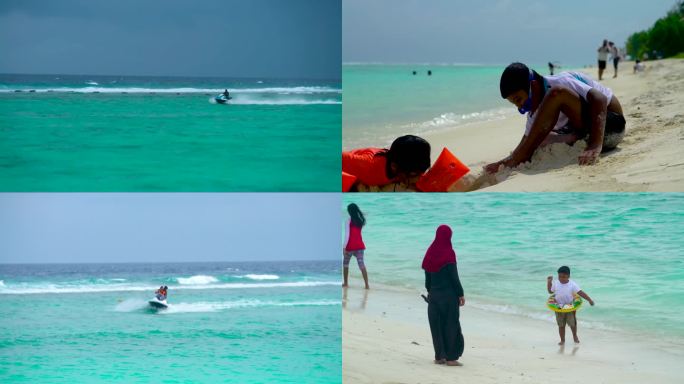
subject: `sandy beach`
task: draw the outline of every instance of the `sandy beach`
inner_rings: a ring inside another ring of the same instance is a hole
[[[583,328],[581,310],[578,315],[580,344],[568,343],[562,348],[557,345],[557,328],[552,321],[496,312],[482,309],[483,305],[467,301],[461,312],[461,319],[466,345],[461,367],[438,366],[432,363],[433,352],[425,305],[418,292],[400,290],[376,285],[369,291],[359,288],[359,281],[351,279],[352,287],[343,291],[343,378],[345,383],[593,383],[680,383],[684,375],[678,367],[684,355],[680,346],[658,344],[612,331]]]
[[[584,142],[579,142],[574,147],[558,144],[537,151],[531,161],[511,170],[504,170],[486,179],[482,191],[516,191],[523,192],[568,191],[616,192],[645,191],[661,192],[680,191],[684,189],[684,164],[681,147],[684,136],[684,59],[667,59],[647,62],[645,73],[632,74],[633,62],[622,62],[618,78],[612,78],[612,67],[608,70],[602,83],[611,88],[621,102],[627,123],[625,139],[616,150],[602,155],[597,165],[581,167],[577,164],[577,157],[584,148]],[[483,166],[506,157],[517,145],[524,130],[525,116],[518,114],[511,106],[511,114],[500,120],[463,125],[424,136],[436,148],[447,147],[472,169],[470,178],[480,175]],[[585,68],[586,72],[596,79],[597,73],[595,68]]]

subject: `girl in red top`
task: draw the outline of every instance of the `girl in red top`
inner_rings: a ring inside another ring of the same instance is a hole
[[[407,135],[397,138],[388,149],[378,148],[363,148],[342,152],[342,171],[356,177],[356,185],[351,187],[353,191],[357,191],[359,185],[381,187],[389,184],[404,183],[408,187],[412,187],[423,173],[430,167],[430,144],[422,138],[411,135]]]
[[[368,277],[366,268],[363,259],[365,245],[362,238],[361,231],[366,221],[364,216],[357,205],[353,203],[350,203],[347,208],[350,218],[347,223],[345,245],[343,249],[344,260],[343,263],[343,269],[344,279],[343,288],[348,286],[349,263],[352,256],[356,257],[358,265],[362,273],[365,284],[365,288],[369,289]]]

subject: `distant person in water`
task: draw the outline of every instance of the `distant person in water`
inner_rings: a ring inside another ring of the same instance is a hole
[[[553,75],[554,73],[554,64],[552,62],[548,62],[548,64],[550,75]]]
[[[365,244],[363,242],[361,232],[366,223],[365,217],[356,204],[352,203],[347,206],[349,217],[346,227],[346,238],[343,250],[343,287],[348,287],[349,264],[352,256],[356,258],[358,266],[362,274],[365,285],[365,289],[369,289],[368,275],[364,261]]]
[[[608,54],[610,53],[610,49],[608,45],[608,41],[604,38],[602,45],[597,49],[598,55],[598,78],[600,82],[602,79],[603,73],[605,69],[608,58]]]
[[[613,78],[617,77],[618,70],[618,66],[620,59],[620,55],[618,47],[612,42],[612,41],[608,43],[609,45],[611,57],[613,64],[614,70],[614,74]]]
[[[414,70],[413,72],[412,70],[412,74],[415,75],[418,73]]]
[[[460,307],[465,304],[464,292],[458,274],[456,256],[451,243],[452,231],[448,225],[441,225],[437,228],[435,238],[425,254],[422,264],[425,276],[425,287],[428,292],[428,316],[435,354],[434,363],[455,366],[463,365],[458,361],[464,351],[464,340],[460,323]]]
[[[351,191],[363,191],[371,187],[382,187],[390,185],[396,191],[398,186],[409,190],[415,188],[415,184],[418,180],[430,167],[430,144],[425,140],[415,135],[405,135],[394,140],[389,149],[371,147],[351,150],[342,152],[342,172],[355,176],[357,179]]]
[[[503,71],[500,82],[501,96],[516,106],[521,114],[527,114],[527,122],[525,132],[519,144],[507,158],[485,166],[487,173],[496,173],[501,166],[514,167],[529,160],[537,148],[548,144],[561,143],[572,145],[579,140],[585,140],[587,144],[586,148],[580,155],[577,162],[581,165],[594,164],[602,152],[613,149],[622,141],[626,124],[621,106],[617,98],[610,89],[593,80],[586,75],[578,72],[563,72],[557,75],[544,77],[521,63],[513,63]]]
[[[427,73],[428,76],[431,76],[432,75],[432,71],[430,70],[428,70]]]

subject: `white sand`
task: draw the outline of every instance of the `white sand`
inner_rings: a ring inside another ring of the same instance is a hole
[[[615,332],[582,328],[582,316],[580,311],[578,330],[581,344],[574,345],[569,328],[566,337],[570,342],[563,348],[558,346],[557,326],[553,322],[487,311],[475,308],[467,301],[460,314],[466,346],[464,354],[460,360],[465,366],[459,367],[438,366],[431,362],[434,356],[426,313],[427,307],[418,294],[375,286],[368,292],[360,288],[358,280],[351,279],[352,287],[344,291],[343,304],[343,383],[573,383],[577,384],[600,383],[684,383],[684,372],[679,369],[684,353],[679,347],[659,345],[645,340],[629,339]]]
[[[684,63],[681,58],[647,62],[646,73],[632,74],[632,62],[622,63],[619,78],[612,79],[612,67],[607,71],[608,75],[602,83],[611,88],[621,102],[627,123],[627,133],[624,140],[615,151],[602,155],[598,165],[580,167],[577,163],[577,156],[581,151],[581,142],[574,148],[562,145],[555,145],[535,155],[530,163],[523,164],[514,170],[505,170],[494,176],[482,179],[486,191],[661,191],[684,191]],[[518,114],[511,105],[511,114],[503,120],[462,125],[437,133],[424,135],[434,148],[447,147],[472,168],[473,179],[481,174],[482,166],[506,157],[517,145],[524,131],[525,117]],[[596,72],[593,68],[586,71],[596,79]]]

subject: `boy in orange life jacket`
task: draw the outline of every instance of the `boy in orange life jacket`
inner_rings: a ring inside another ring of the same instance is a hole
[[[369,187],[382,187],[389,184],[404,183],[407,189],[415,188],[415,184],[423,173],[430,167],[430,144],[422,138],[412,135],[407,135],[396,138],[389,149],[377,148],[363,148],[342,152],[342,171],[358,178],[351,190],[355,191],[363,190]]]

